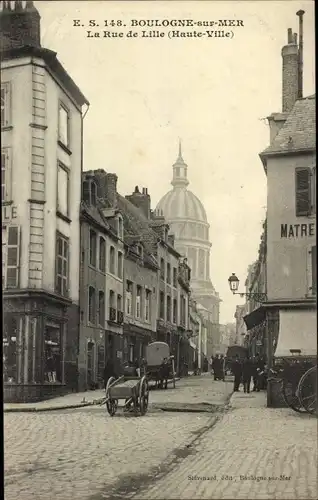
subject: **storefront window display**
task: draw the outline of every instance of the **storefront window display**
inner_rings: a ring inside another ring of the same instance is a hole
[[[61,326],[57,324],[53,324],[46,324],[44,337],[45,347],[45,382],[53,383],[57,382],[62,383],[62,341]]]
[[[13,383],[17,383],[17,349],[18,331],[18,327],[19,317],[11,315],[8,315],[5,319],[4,325],[3,340],[3,376],[4,382]]]

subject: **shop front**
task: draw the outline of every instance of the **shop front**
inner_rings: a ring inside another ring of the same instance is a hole
[[[129,364],[129,366],[133,366],[137,360],[138,364],[142,358],[145,358],[146,354],[146,346],[155,340],[155,332],[138,326],[130,323],[124,323],[124,340],[123,359],[124,363]]]
[[[3,366],[4,402],[32,402],[62,394],[71,390],[76,382],[76,367],[78,334],[76,330],[76,321],[78,321],[78,309],[57,302],[51,301],[47,297],[23,298],[18,299],[5,297],[3,305],[4,318],[3,323]]]

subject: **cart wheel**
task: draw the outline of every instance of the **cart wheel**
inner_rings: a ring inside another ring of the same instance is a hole
[[[297,385],[295,388],[295,383],[290,381],[286,381],[284,380],[282,387],[282,392],[283,398],[287,406],[297,412],[302,413],[306,412],[305,408],[302,405],[298,397],[297,390]]]
[[[149,399],[149,386],[147,378],[144,376],[141,380],[139,388],[139,407],[140,415],[144,415],[147,412]]]
[[[115,377],[110,377],[108,381],[107,382],[106,389],[105,394],[106,392],[106,407],[108,412],[110,416],[114,416],[116,412],[118,405],[118,400],[112,399],[109,398],[110,389],[110,385],[116,380]]]
[[[298,387],[298,393],[299,399],[302,405],[307,412],[311,414],[317,414],[317,367],[311,367],[301,378]]]

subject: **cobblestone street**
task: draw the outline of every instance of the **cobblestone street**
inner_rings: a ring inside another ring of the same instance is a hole
[[[85,408],[60,411],[33,413],[8,413],[4,415],[5,443],[5,500],[14,500],[18,498],[27,500],[58,499],[87,499],[95,496],[113,498],[112,493],[122,487],[122,478],[152,474],[154,470],[160,471],[161,464],[168,460],[172,460],[203,431],[214,425],[216,418],[213,414],[174,413],[151,411],[143,417],[125,416],[119,413],[113,418],[109,417],[104,407],[95,406]],[[163,402],[171,402],[177,398],[181,403],[206,402],[224,403],[232,387],[232,383],[215,383],[210,376],[190,377],[178,382],[175,390],[159,391],[151,391],[150,401]]]
[[[114,418],[109,417],[104,407],[98,406],[60,411],[32,413],[5,413],[5,499],[47,500],[95,500],[129,498],[136,500],[157,499],[228,499],[232,498],[251,499],[313,499],[317,497],[317,482],[316,467],[317,457],[316,420],[308,415],[299,415],[287,409],[269,409],[265,407],[265,393],[248,394],[236,393],[219,413],[174,413],[152,409],[143,417],[125,416],[119,412]],[[208,375],[190,378],[179,381],[175,390],[151,392],[151,402],[170,404],[176,398],[181,405],[199,403],[226,404],[233,383],[214,382]]]

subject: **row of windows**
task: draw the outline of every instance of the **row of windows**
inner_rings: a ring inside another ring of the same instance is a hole
[[[137,319],[144,320],[149,322],[151,318],[151,291],[147,289],[144,290],[142,286],[138,285],[134,286],[132,282],[128,281],[126,283],[126,305],[125,310],[127,315],[133,316]]]
[[[171,284],[175,287],[177,287],[177,268],[173,267],[172,272],[171,274],[171,265],[169,262],[165,267],[165,262],[164,258],[160,258],[160,275],[161,279],[165,281],[169,284]]]
[[[108,269],[110,273],[116,275],[122,280],[123,274],[123,253],[119,251],[117,253],[117,260],[116,257],[116,251],[114,246],[109,246],[109,254],[107,260],[107,247],[105,238],[101,236],[98,237],[96,232],[94,230],[90,230],[89,247],[89,264],[93,267],[97,267],[101,272],[106,273],[107,261],[108,259]]]
[[[106,316],[105,311],[105,295],[103,291],[99,291],[98,295],[94,287],[90,286],[88,289],[88,319],[89,323],[93,324],[97,324],[104,328]],[[113,290],[109,290],[109,311],[107,319],[115,322],[122,323],[123,319],[122,312],[122,295],[116,294]]]
[[[172,300],[170,295],[165,296],[164,292],[160,291],[159,308],[159,317],[162,319],[174,324],[177,324],[178,318],[178,308],[177,299]],[[181,325],[185,326],[186,322],[186,300],[185,296],[181,296],[180,307],[180,321]],[[166,310],[166,318],[165,315],[165,308]]]
[[[60,101],[58,111],[58,142],[63,146],[69,150],[70,146],[70,119],[71,113],[66,104]],[[12,104],[11,87],[10,82],[6,82],[1,84],[1,128],[10,127],[12,124]]]

